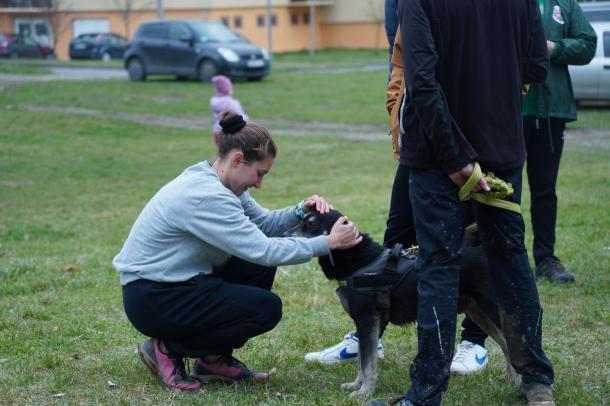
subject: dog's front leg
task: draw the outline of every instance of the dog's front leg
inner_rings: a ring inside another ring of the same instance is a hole
[[[374,392],[377,380],[377,364],[378,354],[377,349],[379,336],[380,318],[376,308],[368,317],[359,319],[356,324],[359,340],[359,372],[356,382],[360,381],[360,385],[359,389],[351,393],[349,397],[366,397]]]

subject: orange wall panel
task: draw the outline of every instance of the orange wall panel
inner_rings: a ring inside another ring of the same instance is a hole
[[[360,23],[320,23],[321,14],[319,9],[316,9],[315,24],[315,49],[332,48],[387,48],[387,43],[383,23],[364,22]],[[197,9],[183,10],[165,10],[164,19],[178,19],[227,20],[229,28],[241,34],[255,44],[268,49],[268,34],[266,22],[267,8],[228,8],[208,10]],[[75,19],[108,19],[110,32],[131,38],[142,22],[156,19],[156,13],[153,9],[143,11],[133,11],[130,16],[128,29],[121,13],[113,11],[68,12],[59,14],[56,20],[58,24],[55,53],[59,59],[67,60],[69,43],[74,36],[73,23]],[[309,11],[309,7],[273,7],[272,12],[276,18],[276,24],[272,29],[272,52],[283,52],[307,50],[310,46],[310,27],[304,21],[305,16]],[[0,30],[13,32],[15,18],[42,18],[39,14],[4,14],[0,15]],[[257,19],[262,15],[265,22],[264,26],[258,26]],[[241,27],[235,27],[235,18],[241,18]],[[291,15],[297,15],[297,24],[292,24]]]
[[[383,23],[339,23],[335,24],[323,24],[320,30],[322,33],[322,39],[321,48],[339,48],[356,49],[360,48],[373,49],[387,49],[388,44]]]

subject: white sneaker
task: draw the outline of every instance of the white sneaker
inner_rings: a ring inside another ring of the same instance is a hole
[[[312,362],[318,362],[326,365],[339,363],[345,361],[356,360],[358,355],[359,345],[358,337],[351,333],[347,333],[341,342],[333,346],[318,352],[310,352],[305,355],[305,361]],[[384,359],[384,353],[381,339],[378,340],[378,359]]]
[[[487,349],[479,345],[466,340],[464,340],[459,345],[456,353],[453,358],[450,370],[453,373],[468,375],[481,371],[486,365],[488,361],[488,353]]]

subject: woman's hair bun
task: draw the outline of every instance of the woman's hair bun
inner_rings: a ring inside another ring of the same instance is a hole
[[[222,129],[225,134],[233,134],[239,131],[246,125],[246,121],[243,119],[242,115],[232,112],[226,111],[221,114],[221,118],[219,122]]]

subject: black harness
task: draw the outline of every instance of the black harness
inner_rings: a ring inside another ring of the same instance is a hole
[[[359,294],[374,295],[377,297],[377,306],[388,310],[390,306],[390,296],[392,292],[415,267],[415,263],[417,251],[417,247],[414,246],[405,250],[401,244],[397,243],[390,249],[386,249],[371,263],[365,267],[361,268],[347,278],[338,280],[340,287],[350,289]]]

